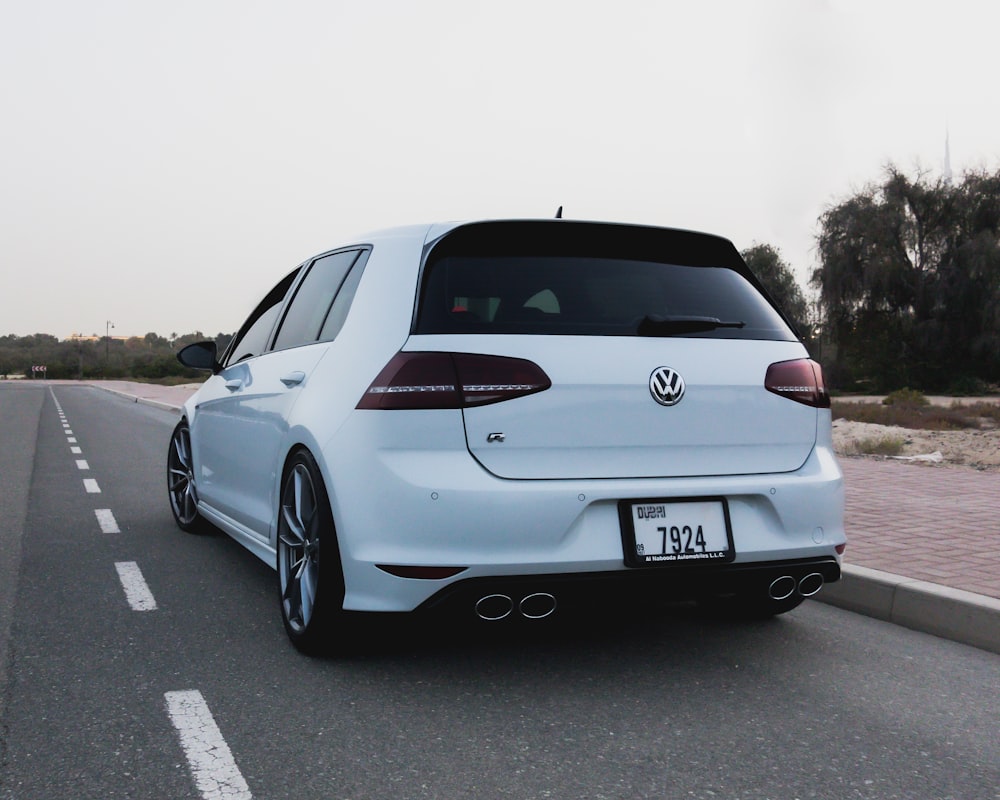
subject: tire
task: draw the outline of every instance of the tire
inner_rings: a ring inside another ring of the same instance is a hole
[[[344,646],[346,639],[345,622],[346,616],[342,609],[344,596],[344,580],[330,503],[316,462],[308,451],[299,450],[291,458],[282,481],[277,534],[277,565],[281,614],[288,637],[299,651],[308,655],[319,655],[331,652]]]
[[[167,485],[169,502],[176,523],[181,530],[191,533],[203,532],[208,525],[198,512],[197,505],[198,501],[191,447],[190,434],[187,422],[183,420],[176,425],[171,437],[167,460]]]

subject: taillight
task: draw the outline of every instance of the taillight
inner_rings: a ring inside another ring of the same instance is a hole
[[[400,352],[393,357],[368,388],[357,405],[358,409],[443,409],[479,406],[511,399],[543,391],[551,386],[551,381],[542,369],[529,360],[499,356],[459,353],[427,352]]]
[[[795,360],[773,363],[768,367],[765,378],[765,388],[769,391],[800,403],[817,408],[830,408],[830,398],[824,383],[821,365],[810,359]]]

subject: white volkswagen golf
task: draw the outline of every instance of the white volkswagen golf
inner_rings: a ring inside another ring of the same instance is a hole
[[[457,612],[489,622],[544,618],[563,608],[639,595],[696,600],[741,614],[770,615],[788,611],[839,577],[844,535],[842,476],[832,451],[830,407],[821,371],[727,239],[663,228],[559,220],[477,222],[398,228],[365,236],[300,264],[269,292],[221,355],[211,342],[189,346],[178,355],[183,364],[213,373],[185,406],[168,450],[168,495],[178,525],[189,532],[213,523],[277,570],[283,622],[293,643],[305,653],[346,645],[350,612]]]

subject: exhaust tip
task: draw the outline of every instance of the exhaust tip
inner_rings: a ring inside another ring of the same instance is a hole
[[[475,612],[480,619],[487,621],[498,621],[504,619],[512,613],[514,606],[513,600],[509,596],[501,594],[492,594],[483,597],[478,600],[475,605]]]
[[[819,592],[824,583],[824,577],[819,573],[810,573],[800,580],[798,586],[799,593],[804,597],[811,597]]]
[[[771,599],[778,601],[786,599],[792,595],[796,590],[797,586],[795,579],[790,575],[786,575],[775,579],[769,586],[768,593]]]
[[[556,598],[551,594],[542,592],[530,594],[521,600],[519,606],[520,613],[527,619],[542,619],[548,617],[555,611],[557,604]]]

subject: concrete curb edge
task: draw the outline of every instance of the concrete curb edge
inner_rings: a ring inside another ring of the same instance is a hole
[[[91,383],[90,385],[109,393],[123,398],[131,400],[136,403],[152,406],[163,410],[179,412],[181,406],[176,403],[161,401],[149,398],[142,398],[130,393],[121,391],[103,386],[97,383]]]
[[[841,581],[825,586],[815,599],[835,606],[1000,654],[1000,600],[966,591],[854,565],[843,565]]]

